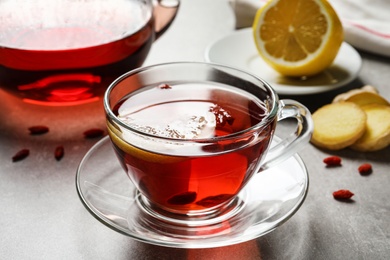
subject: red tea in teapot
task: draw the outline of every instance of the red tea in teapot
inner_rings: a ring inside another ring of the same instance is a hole
[[[144,6],[141,1],[51,1],[42,0],[33,2],[7,1],[0,3],[0,71],[0,86],[15,93],[27,102],[50,105],[70,105],[92,101],[103,94],[107,86],[117,77],[125,72],[142,65],[149,51],[154,38],[154,23],[152,6]]]

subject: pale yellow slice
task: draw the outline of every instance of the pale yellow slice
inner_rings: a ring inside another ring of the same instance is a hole
[[[358,89],[354,89],[344,93],[338,95],[333,99],[332,103],[346,101],[355,103],[359,105],[360,106],[364,106],[370,104],[375,104],[390,105],[388,101],[377,92],[376,89],[370,86],[365,86],[362,88]]]
[[[344,101],[350,97],[356,94],[363,92],[369,92],[377,94],[379,94],[376,88],[370,85],[366,85],[361,88],[359,88],[353,89],[343,93],[339,94],[333,99],[332,103]]]
[[[377,104],[371,104],[361,107],[365,112],[367,116],[366,130],[363,136],[354,143],[351,147],[352,149],[360,151],[375,151],[380,150],[390,145],[390,106],[383,105]]]
[[[389,105],[389,102],[384,98],[378,94],[369,92],[362,92],[351,96],[344,101],[352,102],[360,106],[364,106],[367,105],[372,104]]]
[[[366,114],[359,106],[351,102],[340,102],[326,105],[322,107],[313,113],[314,130],[311,141],[313,144],[319,147],[331,150],[339,150],[354,144],[364,134],[366,126]]]

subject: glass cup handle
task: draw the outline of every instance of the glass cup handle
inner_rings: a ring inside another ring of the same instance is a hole
[[[298,102],[293,100],[285,99],[279,101],[279,106],[278,121],[280,121],[289,118],[295,118],[297,121],[297,127],[294,133],[293,133],[271,148],[267,154],[265,161],[262,165],[260,171],[265,170],[291,157],[306,145],[310,141],[313,130],[313,123],[310,111],[304,106]]]
[[[154,12],[155,26],[156,38],[160,37],[166,30],[172,22],[176,15],[178,8],[180,4],[180,0],[153,0]]]

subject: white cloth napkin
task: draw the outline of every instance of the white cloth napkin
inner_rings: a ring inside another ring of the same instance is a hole
[[[390,57],[390,0],[328,0],[334,8],[341,19],[344,29],[345,38],[344,40],[356,48],[381,55]],[[252,25],[257,9],[267,2],[267,0],[229,0],[236,17],[236,28],[248,27]]]

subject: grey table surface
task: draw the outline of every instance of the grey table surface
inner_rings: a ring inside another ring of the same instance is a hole
[[[89,214],[80,201],[75,188],[75,172],[80,161],[97,140],[85,140],[82,135],[83,130],[93,127],[105,128],[104,115],[101,101],[79,106],[62,108],[44,107],[26,104],[0,89],[0,259],[390,259],[390,147],[377,152],[367,153],[357,152],[347,149],[335,152],[321,150],[309,144],[300,154],[307,167],[310,178],[310,188],[305,202],[296,214],[284,224],[265,236],[243,243],[219,248],[201,249],[187,249],[167,248],[143,243],[118,233],[103,225]],[[205,48],[213,41],[235,30],[235,18],[227,0],[183,0],[177,17],[167,32],[154,43],[145,65],[174,61],[204,61]],[[375,85],[386,99],[390,100],[390,59],[360,51],[363,61],[363,65],[357,79],[343,88],[325,93],[307,96],[290,96],[308,106],[312,111],[329,102],[337,93],[368,84]],[[344,203],[333,199],[332,192],[340,188],[348,188],[355,193],[353,203]],[[29,136],[26,128],[38,123],[50,126],[50,134],[37,137]],[[343,157],[343,166],[327,170],[322,163],[323,158],[334,154]],[[27,146],[32,152],[24,161],[13,163],[11,158],[15,152]],[[371,175],[363,177],[357,171],[359,164],[370,162],[374,169]],[[59,144],[64,144],[66,154],[60,162],[53,160],[53,150]]]

